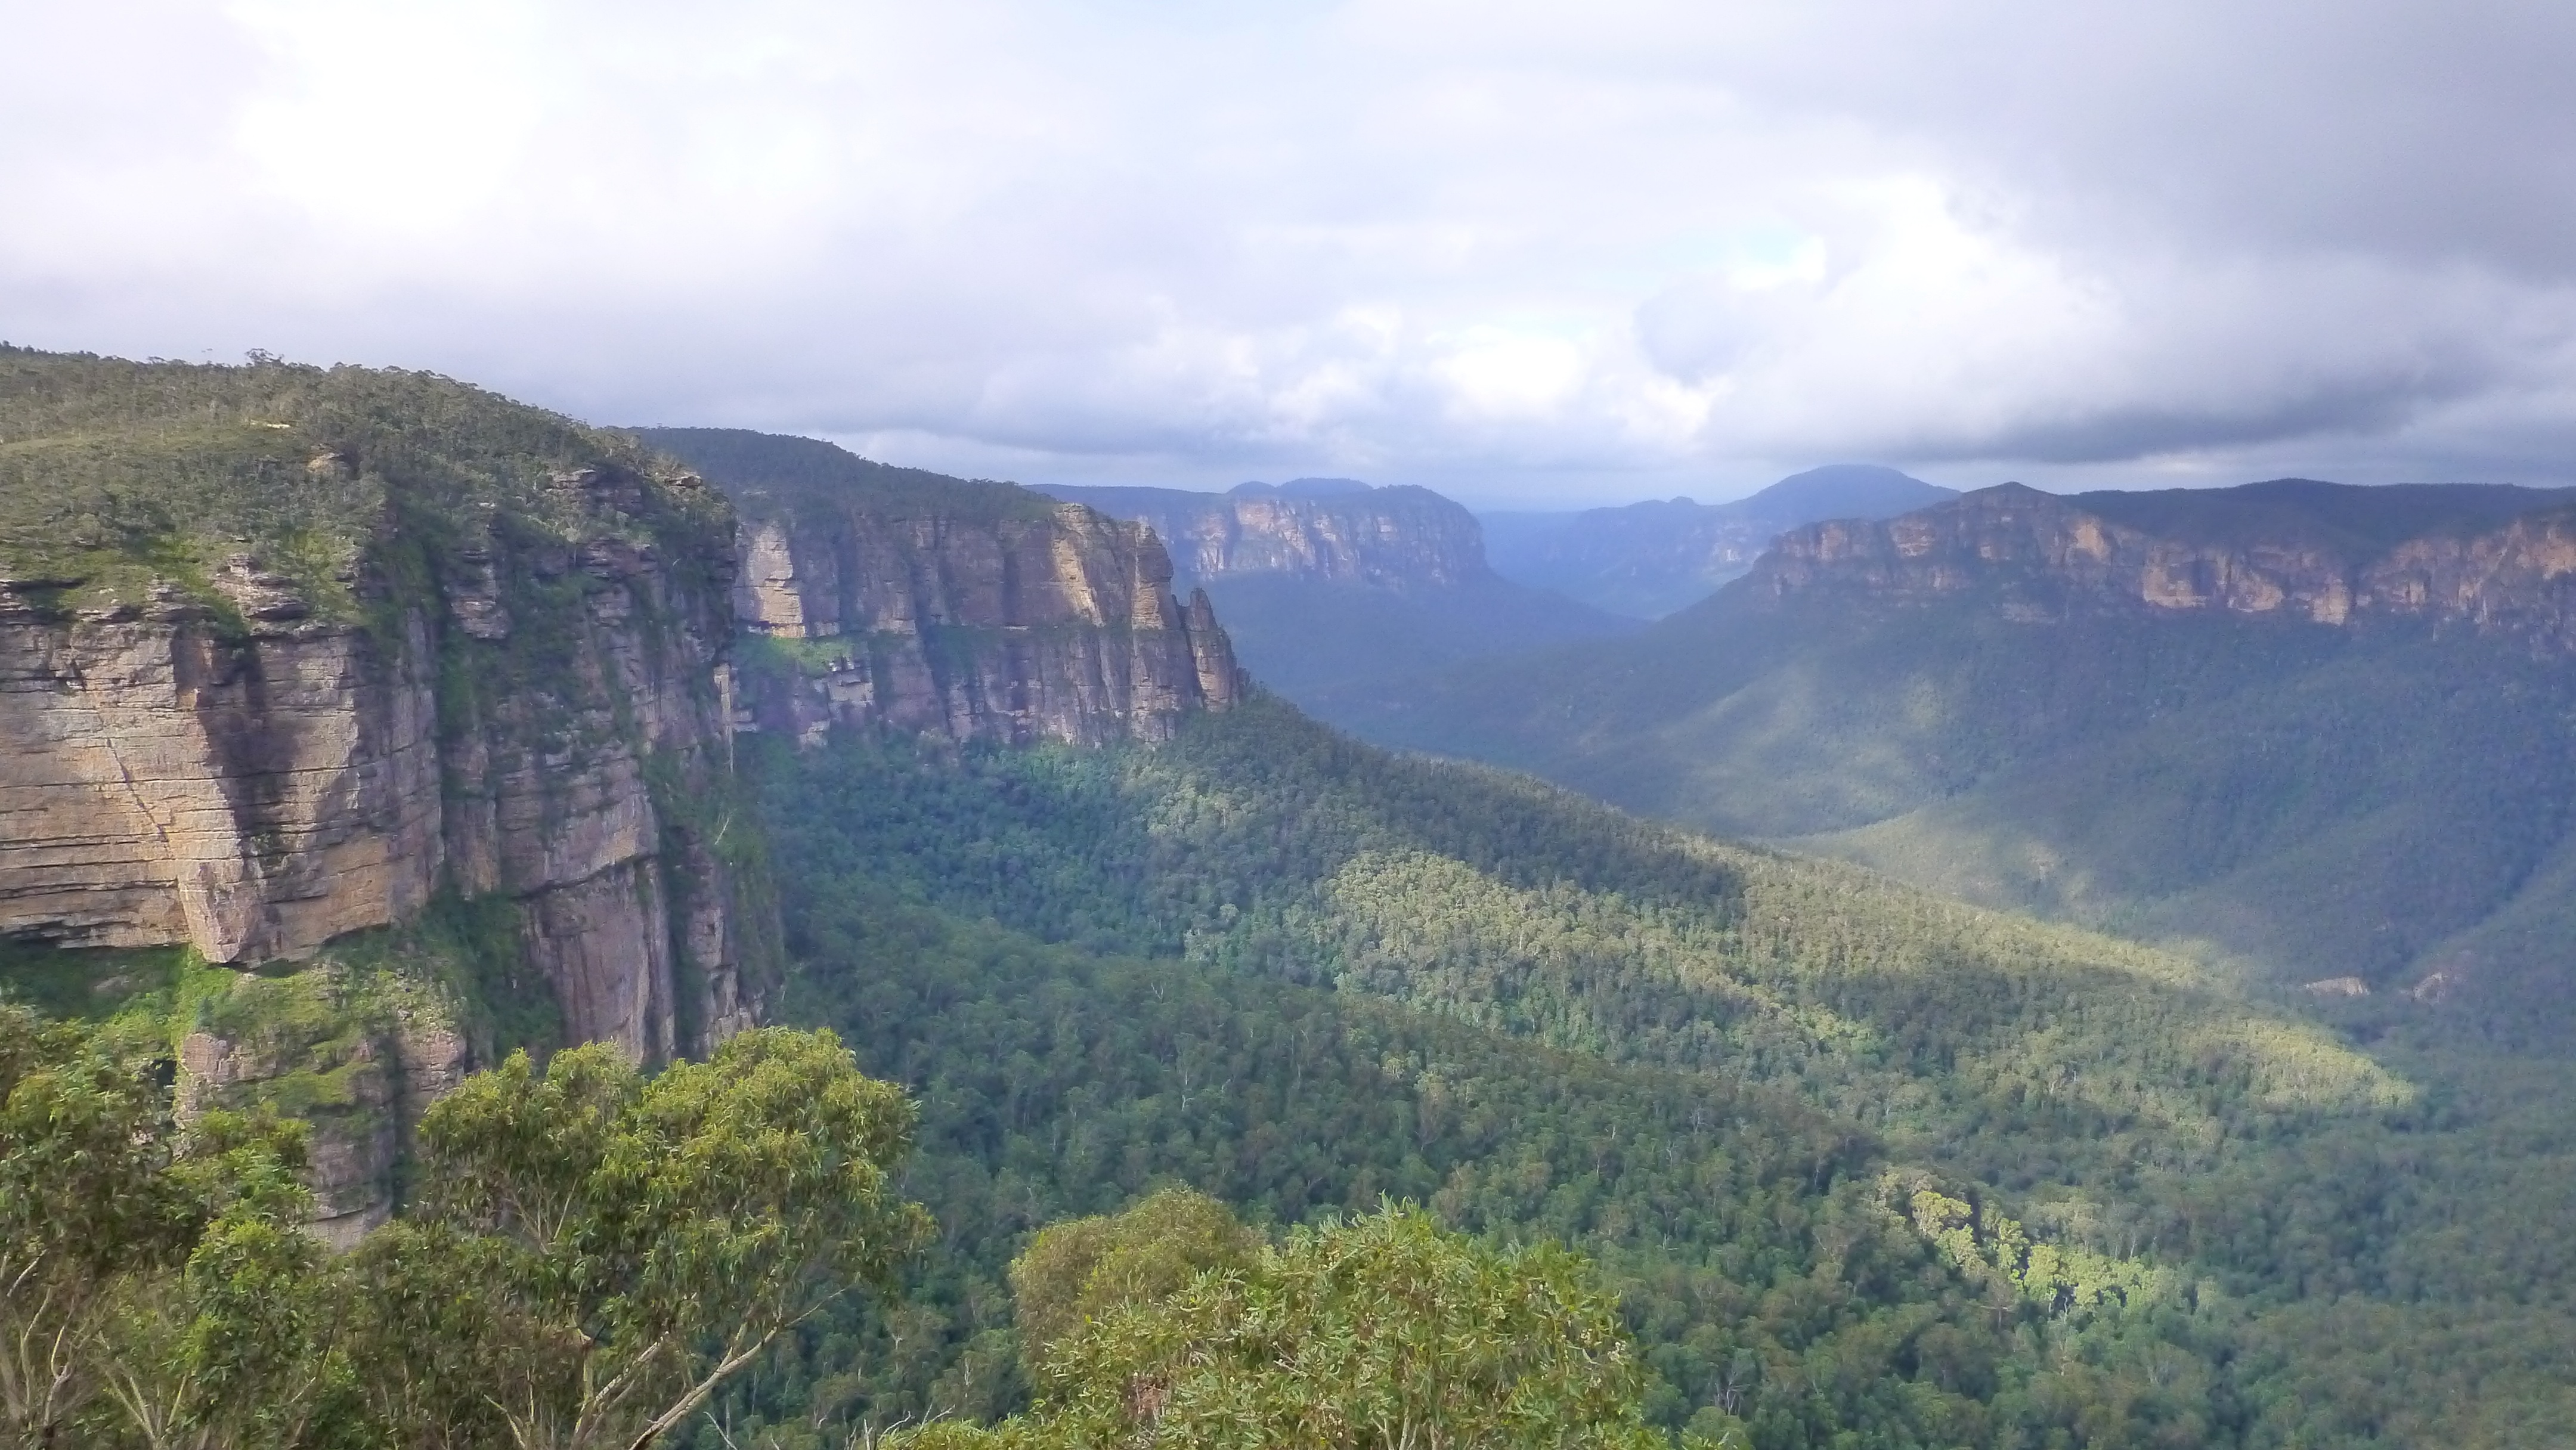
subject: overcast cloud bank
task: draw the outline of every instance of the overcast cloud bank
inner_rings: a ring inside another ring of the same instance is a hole
[[[2163,3],[1530,4],[1387,0],[1342,5],[736,4],[37,3],[0,0],[0,337],[43,346],[230,360],[254,345],[295,357],[436,367],[600,421],[730,424],[826,434],[890,460],[1043,482],[1208,485],[1310,472],[1419,483],[1490,502],[1609,502],[1677,492],[1724,498],[1816,460],[1874,458],[1952,485],[2232,482],[2271,474],[2576,482],[2576,112],[2554,67],[2576,49],[2576,6]]]

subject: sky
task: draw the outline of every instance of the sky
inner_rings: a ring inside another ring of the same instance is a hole
[[[1952,486],[2173,487],[2280,477],[2576,483],[2576,5],[2404,0],[1885,0],[1277,3],[1018,0],[377,4],[367,0],[0,0],[0,339],[42,347],[231,362],[247,351],[443,371],[598,423],[734,425],[817,435],[896,463],[1024,481],[1212,487],[1315,473],[1430,486],[1486,506],[1561,507],[1683,494],[1722,500],[1823,461],[1882,461]]]

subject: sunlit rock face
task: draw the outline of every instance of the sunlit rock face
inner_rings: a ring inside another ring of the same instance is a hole
[[[1148,530],[1075,505],[1041,504],[1033,515],[984,519],[935,511],[890,514],[858,503],[793,520],[766,519],[747,526],[735,606],[749,630],[800,643],[791,668],[763,674],[745,693],[748,723],[810,742],[834,725],[879,725],[958,740],[1101,742],[1167,739],[1188,712],[1229,708],[1243,689],[1230,644],[1202,593],[1185,605],[1173,595],[1169,558]]]
[[[742,652],[738,727],[817,744],[835,727],[887,729],[959,742],[1098,744],[1168,739],[1193,712],[1228,709],[1246,689],[1229,640],[1204,597],[1177,598],[1170,554],[1149,527],[1004,482],[962,479],[870,461],[822,440],[736,429],[644,428],[634,435],[696,469],[728,496],[742,524],[732,605],[751,641]]]
[[[1151,488],[1052,488],[1045,492],[1150,526],[1167,547],[1179,575],[1195,583],[1265,575],[1396,589],[1444,589],[1484,578],[1488,570],[1481,527],[1469,510],[1429,490],[1412,486],[1372,487],[1349,480],[1307,479],[1280,485],[1246,484],[1222,494]]]
[[[2403,617],[2520,634],[2546,650],[2576,649],[2576,509],[2554,493],[2441,485],[2375,489],[2285,481],[2197,494],[2095,494],[2063,498],[2008,484],[1892,519],[1817,523],[1786,533],[1749,576],[1754,596],[1780,602],[1821,592],[1897,605],[1992,592],[2012,618],[2043,620],[2078,610],[2134,608],[2153,613],[2210,612],[2300,619],[2329,626]]]
[[[481,539],[405,579],[363,562],[348,581],[368,606],[364,618],[335,617],[245,554],[212,583],[237,609],[165,588],[140,607],[57,608],[60,580],[0,583],[0,936],[72,947],[188,946],[214,964],[308,959],[348,933],[411,922],[443,886],[466,899],[501,894],[516,903],[524,962],[553,986],[567,1040],[611,1040],[642,1060],[677,1050],[740,1029],[756,1011],[723,865],[669,810],[669,798],[730,775],[731,528],[725,520],[696,539],[651,516],[677,484],[584,469],[557,481],[598,528],[588,536]],[[664,543],[635,537],[658,521]],[[681,979],[699,998],[680,1010]]]

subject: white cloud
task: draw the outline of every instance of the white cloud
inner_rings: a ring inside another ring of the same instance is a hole
[[[0,336],[48,345],[194,357],[246,349],[440,368],[603,420],[727,422],[835,434],[911,461],[1033,478],[1207,482],[1303,471],[1356,472],[1491,497],[1724,493],[1816,460],[1879,457],[1955,482],[2258,475],[2565,477],[2576,454],[2576,117],[2549,62],[2576,41],[2576,13],[2532,6],[2437,12],[2391,0],[2293,4],[1713,3],[1409,0],[1157,10],[999,1],[750,4],[100,0],[80,7],[0,0]]]

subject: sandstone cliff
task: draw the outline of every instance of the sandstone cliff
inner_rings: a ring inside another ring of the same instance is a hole
[[[1430,672],[1478,656],[1512,653],[1562,641],[1613,636],[1638,624],[1499,576],[1487,564],[1482,526],[1463,506],[1420,487],[1375,487],[1349,480],[1303,479],[1280,485],[1246,484],[1222,494],[1143,488],[1052,488],[1045,492],[1145,525],[1170,544],[1178,572],[1205,588],[1251,675],[1312,715],[1356,727],[1391,693]]]
[[[1988,594],[2008,617],[2042,621],[2085,610],[2198,611],[2291,618],[2332,625],[2397,618],[2514,632],[2549,650],[2576,650],[2576,508],[2547,491],[2459,486],[2361,488],[2288,480],[2191,494],[2096,494],[2062,498],[2009,483],[1889,520],[1820,522],[1784,535],[1747,579],[1754,596],[1780,602],[1820,591],[1897,605]]]
[[[262,1095],[288,1074],[318,1074],[349,1114],[316,1149],[326,1214],[382,1212],[400,1083],[433,1093],[479,1047],[605,1039],[646,1060],[695,1049],[753,1020],[770,967],[760,887],[716,810],[731,789],[732,519],[722,499],[692,477],[661,471],[632,444],[434,377],[355,370],[149,364],[0,352],[0,938],[17,962],[39,947],[95,962],[104,994],[137,951],[182,946],[219,970],[168,994],[187,1093]],[[412,984],[398,1013],[377,986],[306,995],[284,1024],[222,1005],[269,1001],[262,983],[298,963],[345,976],[353,952],[380,961],[367,978]]]
[[[734,605],[743,627],[765,641],[748,652],[766,667],[744,671],[744,722],[811,743],[832,726],[878,726],[958,740],[1099,742],[1167,739],[1190,711],[1229,708],[1244,687],[1228,640],[1203,592],[1178,601],[1166,552],[1145,528],[1007,485],[969,482],[874,464],[817,441],[720,430],[643,430],[642,437],[691,461],[732,495],[743,518]]]
[[[1408,486],[1375,487],[1348,480],[1302,479],[1280,485],[1244,484],[1222,495],[1155,488],[1048,488],[1046,494],[1151,526],[1170,551],[1178,574],[1196,582],[1260,575],[1363,584],[1392,589],[1444,588],[1483,578],[1488,573],[1480,525],[1464,507],[1430,490]]]

